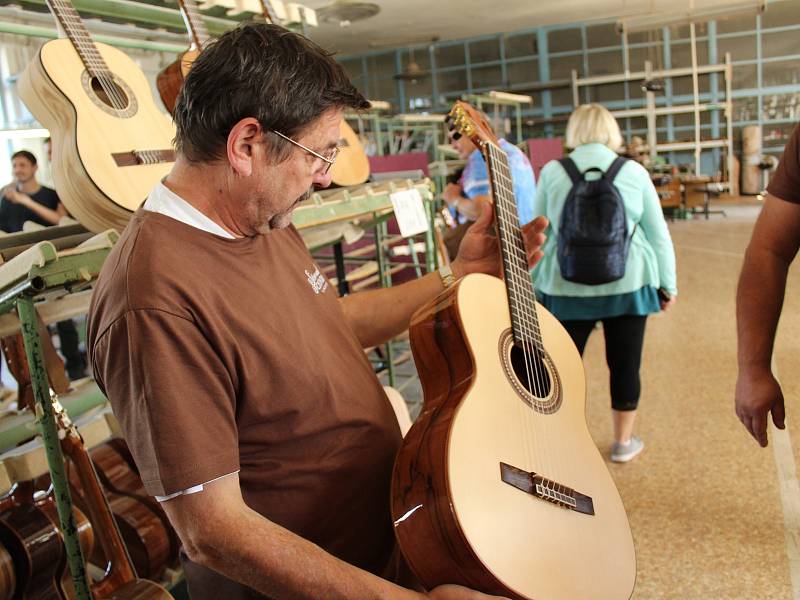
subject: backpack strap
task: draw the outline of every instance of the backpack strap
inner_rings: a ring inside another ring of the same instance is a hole
[[[559,162],[563,167],[574,185],[583,179],[583,177],[573,160],[568,156],[559,160]]]
[[[611,164],[608,169],[605,173],[605,177],[612,183],[622,167],[626,163],[628,159],[624,157],[620,156],[615,159]]]

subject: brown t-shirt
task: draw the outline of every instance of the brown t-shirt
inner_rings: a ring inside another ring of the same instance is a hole
[[[225,239],[156,213],[138,210],[106,261],[97,284],[89,314],[88,343],[95,378],[110,400],[149,493],[164,496],[238,470],[245,502],[257,512],[350,563],[378,574],[384,570],[394,547],[389,508],[389,490],[392,465],[401,437],[394,412],[340,307],[335,291],[320,273],[294,227],[251,238]],[[190,578],[193,590],[214,588],[214,582],[200,586]],[[209,578],[222,577],[205,569]]]
[[[800,204],[800,124],[794,128],[789,141],[786,146],[780,162],[767,187],[769,194],[786,201]]]

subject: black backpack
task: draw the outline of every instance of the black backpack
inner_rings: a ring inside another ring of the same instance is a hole
[[[621,194],[613,183],[616,176],[627,159],[619,156],[604,173],[600,168],[593,167],[581,174],[571,158],[567,157],[559,161],[571,179],[573,184],[563,207],[558,236],[558,258],[562,277],[567,281],[590,285],[598,285],[618,280],[624,276],[627,256],[630,241],[624,204]],[[591,171],[601,172],[601,178],[587,181],[585,174]]]

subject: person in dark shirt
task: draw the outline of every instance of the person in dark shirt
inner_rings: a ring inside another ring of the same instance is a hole
[[[24,221],[31,221],[45,226],[56,225],[67,212],[54,190],[40,184],[35,177],[38,167],[36,158],[30,151],[22,150],[12,154],[12,168],[15,181],[3,188],[3,196],[0,202],[0,230],[9,233],[21,232]]]
[[[20,150],[12,155],[12,170],[15,181],[3,188],[3,195],[0,201],[0,230],[10,234],[22,231],[24,222],[31,221],[46,226],[56,225],[67,212],[55,190],[40,184],[35,177],[38,167],[36,156],[26,150]],[[67,371],[71,379],[76,379],[84,376],[86,365],[85,359],[79,348],[79,338],[74,321],[67,320],[56,323],[61,343],[61,350],[65,357]]]

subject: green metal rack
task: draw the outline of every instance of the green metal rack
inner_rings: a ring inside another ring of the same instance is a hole
[[[72,507],[72,503],[54,412],[49,383],[38,326],[35,302],[56,292],[84,290],[96,278],[109,251],[109,247],[87,245],[82,251],[68,251],[59,255],[52,243],[42,242],[37,245],[39,252],[39,263],[18,272],[17,276],[7,278],[0,291],[0,315],[16,309],[19,318],[36,404],[36,421],[46,454],[69,566],[78,600],[92,600]],[[14,271],[14,260],[4,266],[5,272]],[[110,238],[117,239],[115,233]]]

